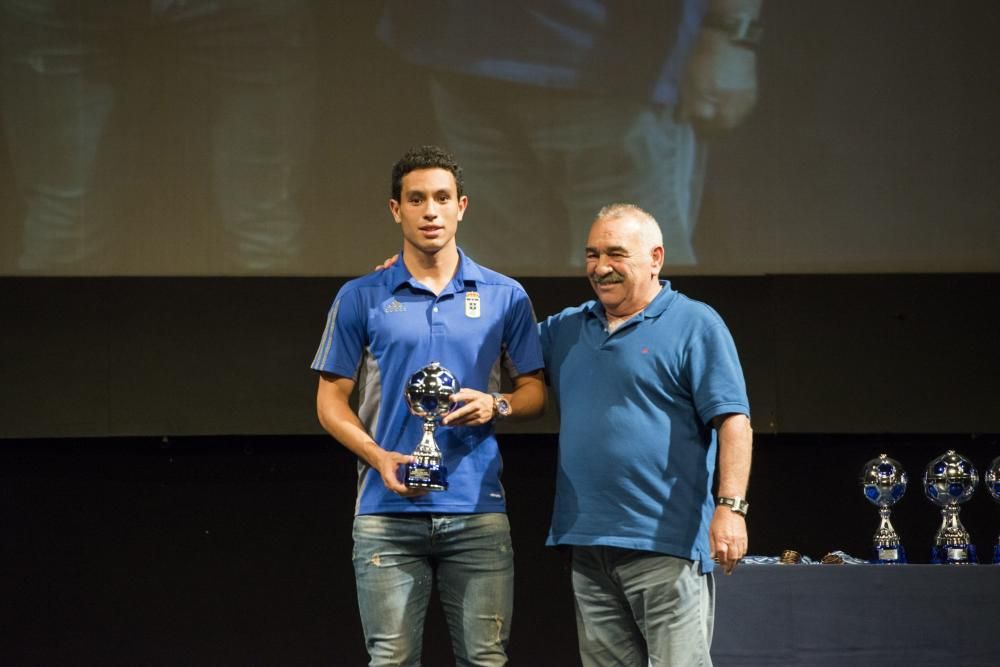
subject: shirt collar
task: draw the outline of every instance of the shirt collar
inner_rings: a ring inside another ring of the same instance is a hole
[[[650,303],[645,307],[640,315],[640,319],[657,317],[665,311],[673,300],[677,293],[671,286],[669,280],[660,280],[661,289]],[[595,299],[590,302],[586,309],[586,311],[596,317],[607,320],[604,311],[603,306],[600,301]]]
[[[643,312],[644,317],[657,317],[667,309],[675,297],[677,293],[671,286],[669,280],[660,280],[661,288],[660,292],[656,295],[651,303],[647,305]]]
[[[461,248],[458,248],[459,264],[455,275],[442,292],[442,294],[449,292],[477,291],[477,284],[485,278],[481,267],[465,255]],[[402,250],[399,251],[399,259],[393,266],[386,270],[385,283],[394,292],[406,285],[415,288],[420,288],[419,284],[409,271],[402,260]]]

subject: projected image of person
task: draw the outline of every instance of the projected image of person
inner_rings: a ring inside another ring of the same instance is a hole
[[[505,665],[513,604],[513,558],[494,422],[500,418],[527,418],[541,413],[545,398],[541,350],[531,304],[521,285],[472,261],[457,245],[456,234],[469,200],[464,193],[462,171],[452,156],[438,147],[426,146],[409,151],[393,166],[390,211],[402,234],[402,257],[393,267],[347,282],[335,298],[312,368],[320,373],[316,407],[322,427],[360,459],[354,526],[354,567],[362,624],[372,665],[419,665],[425,615],[436,582],[458,665]],[[459,407],[445,417],[436,435],[447,471],[447,490],[431,492],[402,484],[399,475],[421,438],[422,421],[410,414],[403,396],[408,377],[435,360],[450,371],[463,388],[452,397]],[[506,368],[514,384],[511,393],[500,393],[501,367]],[[356,386],[360,396],[356,413],[348,401]]]
[[[717,563],[729,574],[747,552],[746,497],[751,462],[752,436],[745,383],[734,342],[723,320],[713,309],[674,290],[668,281],[658,279],[664,256],[663,236],[654,218],[635,205],[619,204],[602,208],[592,226],[586,244],[586,271],[597,298],[544,319],[539,325],[545,358],[546,375],[561,413],[555,501],[548,545],[571,547],[580,655],[585,667],[667,665],[709,665],[714,613],[713,569]]]
[[[110,211],[96,211],[94,205],[99,156],[106,150],[113,117],[129,94],[156,92],[163,73],[192,85],[183,91],[188,103],[207,107],[208,168],[212,201],[221,222],[226,269],[243,270],[282,270],[300,253],[301,218],[296,199],[301,184],[312,130],[308,118],[314,82],[310,11],[306,0],[220,0],[212,2],[186,2],[182,0],[103,0],[96,2],[49,0],[0,0],[0,64],[2,68],[2,115],[13,171],[24,205],[18,269],[28,272],[68,271],[100,261],[111,242]],[[157,172],[158,158],[130,145],[142,154],[136,167],[154,185],[164,176]],[[140,55],[147,41],[163,46],[162,52]],[[136,74],[134,70],[149,63],[164,69]],[[140,225],[147,221],[138,218],[122,224]]]
[[[483,223],[465,239],[473,256],[521,275],[581,265],[578,254],[567,249],[582,247],[592,212],[613,197],[635,202],[656,216],[664,233],[667,265],[691,265],[698,261],[691,241],[700,203],[705,165],[705,136],[737,126],[748,114],[757,100],[755,43],[760,34],[760,0],[662,0],[635,2],[612,0],[525,0],[503,3],[444,0],[418,3],[388,0],[377,34],[406,60],[429,69],[432,101],[444,141],[463,154],[470,179],[476,183]],[[433,23],[435,39],[414,27]]]

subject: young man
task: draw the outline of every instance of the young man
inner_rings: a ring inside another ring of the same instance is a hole
[[[713,615],[712,571],[716,562],[730,573],[747,550],[746,497],[751,457],[749,405],[739,360],[729,331],[716,311],[679,293],[657,277],[664,258],[662,234],[653,217],[634,205],[605,206],[591,228],[586,249],[587,273],[598,299],[547,318],[540,327],[548,377],[562,411],[556,496],[548,544],[572,546],[572,577],[576,602],[581,659],[585,667],[709,665]],[[718,457],[718,498],[712,495]]]
[[[499,418],[526,418],[541,414],[545,399],[541,351],[530,301],[519,283],[476,264],[457,247],[456,232],[467,206],[461,170],[451,155],[439,148],[427,146],[407,152],[393,168],[389,208],[403,236],[402,261],[389,269],[347,282],[335,299],[312,368],[320,372],[316,409],[323,428],[359,457],[359,481],[354,528],[354,564],[360,612],[372,665],[419,665],[426,608],[436,579],[458,665],[504,665],[510,628],[513,596],[513,557],[500,474],[501,462],[492,423]],[[453,373],[463,389],[452,397],[458,407],[444,418],[435,435],[448,471],[448,490],[430,493],[405,486],[399,468],[413,460],[411,454],[421,439],[422,422],[409,412],[402,392],[412,373],[435,361]],[[501,364],[513,379],[512,393],[498,394]],[[356,386],[360,395],[357,414],[347,402]]]

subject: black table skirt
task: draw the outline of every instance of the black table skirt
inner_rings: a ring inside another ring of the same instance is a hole
[[[743,565],[730,576],[716,575],[716,620],[712,654],[715,667],[748,666],[917,666],[1000,666],[1000,566],[986,565],[962,566],[918,565],[881,566],[873,565]]]

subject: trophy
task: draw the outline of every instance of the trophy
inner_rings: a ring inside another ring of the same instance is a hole
[[[422,439],[413,453],[416,460],[407,464],[403,481],[407,487],[437,491],[448,490],[447,469],[442,460],[442,453],[434,438],[434,432],[439,421],[455,407],[449,398],[460,390],[459,383],[451,373],[437,362],[433,362],[411,375],[404,388],[404,396],[410,411],[414,415],[423,419],[423,432]]]
[[[953,450],[949,450],[943,455],[931,461],[926,468],[923,479],[925,494],[933,503],[941,507],[942,523],[936,534],[931,555],[931,563],[966,564],[977,562],[975,545],[971,543],[969,534],[959,520],[959,505],[967,501],[973,494],[978,482],[978,473],[967,459]]]
[[[884,564],[907,563],[905,551],[895,530],[890,521],[890,507],[898,502],[905,493],[908,480],[907,475],[899,463],[882,453],[878,458],[868,461],[863,467],[860,481],[866,498],[873,504],[879,507],[880,524],[873,538],[873,563]]]
[[[990,464],[984,475],[984,479],[986,483],[986,490],[994,500],[1000,503],[1000,455],[990,463]],[[1000,564],[1000,536],[994,548],[993,553],[993,564]]]

